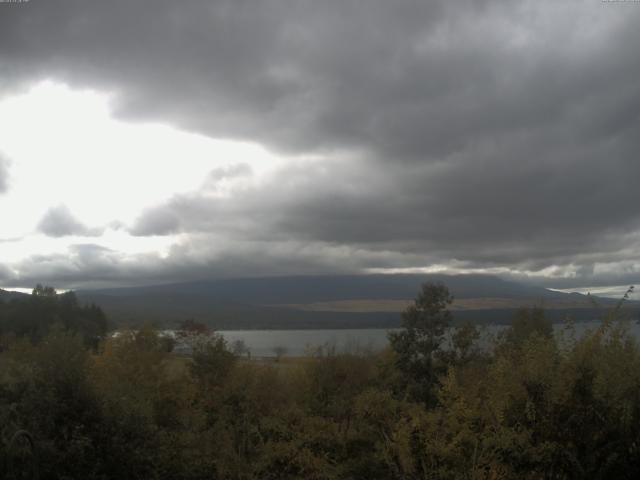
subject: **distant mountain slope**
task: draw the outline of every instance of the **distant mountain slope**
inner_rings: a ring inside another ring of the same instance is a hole
[[[510,309],[528,307],[533,305],[540,306],[546,309],[577,309],[589,308],[593,306],[588,297],[571,295],[566,298],[558,298],[546,299],[486,297],[474,298],[455,298],[449,309],[455,312],[460,311]],[[325,302],[316,302],[304,304],[284,304],[275,306],[304,311],[329,312],[403,312],[414,300],[386,300],[354,299]]]
[[[548,290],[542,287],[529,286],[488,275],[346,275],[342,276],[290,276],[197,281],[185,283],[83,291],[77,292],[84,295],[104,295],[120,297],[139,296],[185,295],[191,297],[205,297],[215,302],[234,303],[263,304],[320,302],[356,299],[406,299],[415,297],[422,283],[429,281],[445,283],[456,298],[498,297],[503,298],[565,298],[568,294]]]
[[[0,289],[0,301],[8,302],[9,301],[13,299],[22,298],[23,298],[28,294],[26,294],[19,292],[11,291]]]
[[[104,308],[110,318],[122,323],[138,323],[145,320],[151,320],[169,323],[191,317],[211,324],[218,328],[329,328],[368,326],[393,326],[398,324],[400,311],[416,296],[422,283],[430,280],[446,283],[457,300],[454,306],[457,318],[502,322],[509,318],[512,311],[522,306],[541,305],[552,310],[561,318],[565,310],[582,310],[572,315],[593,318],[591,301],[584,295],[551,291],[541,287],[525,285],[487,275],[350,275],[346,276],[300,276],[212,280],[166,285],[78,291],[81,300],[94,302]],[[611,304],[612,300],[600,299],[602,304]]]

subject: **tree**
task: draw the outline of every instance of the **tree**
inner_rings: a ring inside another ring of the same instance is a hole
[[[247,346],[245,341],[241,339],[236,339],[232,344],[232,352],[237,356],[248,355],[246,356],[250,358],[251,354],[249,347]]]
[[[453,300],[447,287],[441,283],[424,283],[414,303],[405,310],[402,315],[402,331],[389,333],[390,344],[396,355],[396,366],[402,373],[409,392],[418,400],[425,401],[428,405],[434,401],[433,388],[437,380],[437,376],[442,366],[437,364],[437,355],[445,332],[453,317],[448,309]]]
[[[273,347],[272,350],[275,356],[275,362],[279,362],[282,357],[287,354],[288,350],[285,346],[278,345]]]
[[[507,344],[514,346],[521,346],[531,335],[536,334],[542,337],[549,338],[553,337],[553,327],[551,322],[546,318],[544,310],[540,307],[536,306],[531,308],[520,308],[515,314],[510,327],[503,332],[503,337]]]
[[[42,297],[55,297],[57,293],[56,294],[56,290],[53,287],[49,286],[44,286],[40,284],[37,284],[35,288],[31,291],[33,296]]]
[[[203,339],[195,344],[192,357],[192,362],[189,366],[192,376],[203,390],[208,393],[222,386],[229,375],[236,362],[236,356],[228,348],[226,340],[220,334],[213,334],[205,339]]]
[[[476,343],[480,337],[480,331],[477,326],[468,322],[451,330],[449,349],[440,353],[449,365],[462,365],[469,362],[480,360],[483,356],[482,351],[477,348]]]
[[[34,342],[39,342],[48,334],[54,325],[58,324],[62,326],[64,330],[80,334],[85,344],[95,349],[108,330],[108,321],[103,311],[96,304],[81,305],[74,292],[71,291],[58,295],[53,287],[38,285],[33,289],[33,295],[13,299],[8,303],[0,306],[0,331],[4,334],[12,334],[18,337],[27,337]]]
[[[196,348],[205,344],[213,337],[215,336],[213,331],[208,326],[193,319],[186,319],[180,323],[177,331],[176,332],[175,344],[172,346],[172,350],[183,353],[192,354]]]
[[[206,336],[212,333],[211,329],[206,325],[191,318],[183,320],[179,323],[178,332],[184,335],[202,335]]]

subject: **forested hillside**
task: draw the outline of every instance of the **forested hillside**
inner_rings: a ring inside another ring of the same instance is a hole
[[[107,318],[101,308],[92,303],[81,305],[74,292],[59,294],[51,287],[45,287],[37,285],[31,295],[6,293],[7,300],[0,299],[0,335],[24,337],[34,342],[38,342],[48,335],[51,329],[56,326],[67,331],[72,331],[81,337],[85,343],[97,345],[107,332],[108,328]]]
[[[640,345],[626,330],[622,301],[611,309],[597,328],[577,338],[570,322],[559,336],[555,337],[542,309],[522,309],[508,329],[490,342],[490,348],[479,348],[479,331],[472,325],[457,327],[448,345],[443,334],[452,320],[449,291],[442,284],[426,284],[402,317],[402,329],[390,337],[390,347],[383,352],[355,351],[339,353],[327,345],[303,358],[263,363],[234,355],[221,337],[192,321],[182,335],[195,349],[191,358],[177,356],[150,326],[104,339],[98,346],[87,344],[85,322],[59,322],[56,315],[45,315],[40,334],[4,327],[0,357],[0,466],[3,478],[130,479],[409,479],[636,478],[640,473]],[[45,290],[29,300],[43,312],[62,312],[63,296],[50,297]]]

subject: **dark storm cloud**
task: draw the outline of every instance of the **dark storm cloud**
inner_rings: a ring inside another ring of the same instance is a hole
[[[529,127],[557,117],[567,104],[612,81],[604,54],[595,66],[590,55],[584,55],[580,28],[592,28],[587,4],[573,3],[562,9],[544,1],[537,7],[493,1],[430,2],[338,1],[319,2],[291,0],[255,1],[112,1],[60,0],[4,10],[1,23],[5,79],[36,75],[55,76],[75,83],[114,89],[119,95],[119,113],[128,117],[170,120],[208,133],[261,140],[284,149],[356,146],[403,158],[409,154],[423,160],[451,151],[488,134]],[[609,24],[622,14],[599,6],[602,22]],[[632,44],[617,46],[616,57],[635,57]],[[614,74],[631,73],[633,68],[614,63]],[[617,89],[635,84],[632,77]],[[575,56],[567,69],[567,56]],[[633,28],[633,20],[621,28]]]
[[[11,269],[5,265],[1,264],[0,265],[0,281],[4,283],[2,284],[7,284],[11,282],[14,278],[15,276]]]
[[[86,226],[77,220],[66,206],[61,205],[59,206],[50,208],[44,215],[36,227],[38,231],[50,237],[62,237],[75,235],[78,236],[101,236],[103,229],[93,229]]]
[[[135,236],[181,233],[217,242],[240,274],[270,270],[287,255],[263,256],[289,245],[292,269],[402,267],[454,261],[469,268],[502,267],[541,272],[553,265],[571,270],[576,276],[566,280],[631,279],[640,263],[640,7],[631,3],[458,1],[35,1],[0,12],[0,75],[5,93],[50,76],[76,85],[113,90],[118,115],[131,119],[153,119],[210,135],[259,141],[278,151],[329,155],[331,159],[319,164],[288,166],[270,179],[226,197],[211,195],[218,182],[250,171],[214,171],[200,191],[179,194],[165,204],[150,208],[129,229]],[[218,253],[200,247],[191,253],[191,264],[176,250],[171,254],[186,264],[232,272],[232,265],[223,266]],[[305,244],[323,252],[311,260],[300,250]],[[260,242],[260,248],[242,250],[243,242]]]
[[[161,208],[152,208],[144,211],[136,223],[130,231],[132,235],[139,236],[167,235],[178,232],[180,227],[180,220],[177,214],[173,213],[171,209]]]
[[[14,275],[14,285],[28,287],[43,282],[62,288],[71,287],[90,282],[107,282],[116,278],[123,279],[129,272],[125,263],[126,257],[120,253],[95,244],[76,244],[70,246],[66,253],[42,254],[33,255],[16,264],[20,274]],[[152,264],[152,254],[146,259],[139,258],[141,262]],[[140,276],[145,268],[139,267],[136,273]]]
[[[154,253],[128,255],[96,244],[81,244],[71,245],[66,252],[43,255],[32,255],[13,266],[20,274],[7,269],[5,274],[0,267],[0,280],[15,286],[31,287],[39,282],[63,288],[147,285],[185,281],[201,278],[268,276],[296,273],[304,274],[351,273],[363,263],[389,266],[397,264],[398,256],[367,250],[354,251],[340,246],[291,241],[277,244],[263,241],[237,241],[213,245],[209,235],[192,235],[186,241],[174,246],[169,254],[165,256]]]

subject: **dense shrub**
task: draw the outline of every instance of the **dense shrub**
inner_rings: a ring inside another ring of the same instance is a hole
[[[378,353],[359,351],[342,353],[325,346],[302,358],[273,362],[244,359],[233,354],[222,337],[203,331],[194,336],[192,358],[170,354],[163,339],[149,326],[102,340],[97,350],[86,344],[83,331],[70,324],[47,327],[47,334],[5,336],[5,349],[0,355],[0,478],[89,479],[491,479],[527,479],[636,478],[640,473],[640,348],[616,309],[595,329],[578,336],[570,322],[555,336],[540,309],[519,311],[512,327],[482,349],[478,347],[479,332],[471,325],[456,329],[444,342],[449,294],[438,288],[440,304],[423,297],[406,318],[409,327],[419,330],[395,339],[388,350]]]

